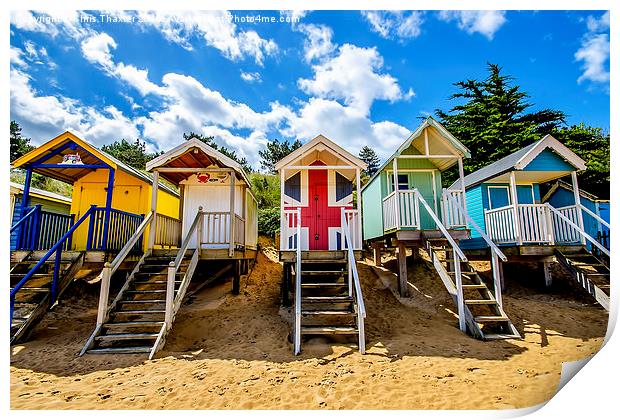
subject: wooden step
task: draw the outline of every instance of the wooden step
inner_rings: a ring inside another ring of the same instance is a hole
[[[161,327],[165,322],[153,321],[129,321],[127,322],[121,322],[107,323],[103,324],[104,329],[105,328],[128,327]]]
[[[492,305],[497,304],[497,301],[493,299],[465,299],[464,302],[467,305]]]
[[[511,339],[520,339],[522,338],[518,335],[510,334],[484,334],[484,339],[487,340],[492,340]]]
[[[346,258],[340,259],[303,259],[302,257],[302,264],[307,264],[305,263],[314,264],[324,264],[322,263],[331,264],[344,264],[348,263]]]
[[[461,271],[461,274],[464,275],[474,275],[478,273],[474,271],[473,271]],[[450,275],[453,275],[457,273],[454,271],[448,271],[449,276]]]
[[[358,334],[358,331],[356,327],[330,326],[302,326],[301,331],[302,334]]]
[[[111,314],[113,315],[131,315],[152,314],[165,314],[165,310],[119,310],[121,311],[116,311]]]
[[[464,284],[462,285],[463,289],[487,289],[487,286],[484,284]]]
[[[502,322],[509,321],[509,318],[504,316],[492,315],[494,316],[478,316],[473,319],[477,322]]]
[[[314,302],[318,303],[327,302],[345,302],[343,303],[353,302],[353,298],[348,296],[309,296],[305,297],[302,297],[302,302],[310,303]]]
[[[95,337],[95,341],[112,341],[131,340],[152,339],[156,339],[159,335],[156,333],[136,333],[134,334],[110,334],[102,335]]]
[[[345,272],[342,270],[302,270],[301,272],[302,276],[320,276],[337,275],[341,275]]]
[[[134,294],[164,294],[168,291],[164,290],[127,290],[123,293]]]
[[[46,292],[50,292],[51,289],[48,287],[49,288],[43,287],[25,287],[25,286],[20,288],[16,291],[21,292],[39,293]],[[11,289],[12,292],[15,289]]]
[[[117,303],[122,304],[149,304],[164,303],[167,301],[163,299],[145,299],[141,300],[139,299],[137,300],[122,300]]]
[[[150,353],[153,347],[147,346],[141,346],[139,347],[131,347],[109,348],[103,348],[91,349],[86,352],[92,354],[105,354],[128,353]]]
[[[333,283],[326,282],[328,283],[303,283],[301,284],[302,288],[312,288],[333,287],[344,287],[348,286],[347,284],[343,283],[337,283],[331,282]]]
[[[354,316],[358,315],[356,313],[352,311],[342,310],[302,310],[301,314],[304,315],[331,315]]]
[[[137,285],[143,285],[162,284],[167,284],[167,281],[165,280],[156,280],[154,281],[133,281],[132,284]],[[183,281],[181,280],[175,280],[175,283],[180,283]]]

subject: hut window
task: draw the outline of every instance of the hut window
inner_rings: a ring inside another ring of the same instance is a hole
[[[335,172],[336,184],[336,201],[339,201],[348,196],[352,194],[352,184],[347,178],[340,174],[341,173]]]
[[[301,172],[299,172],[294,175],[285,181],[285,194],[289,197],[297,201],[301,201]]]
[[[398,174],[398,189],[401,190],[408,190],[409,188],[409,179],[408,174]],[[392,176],[392,190],[394,190],[393,178]]]

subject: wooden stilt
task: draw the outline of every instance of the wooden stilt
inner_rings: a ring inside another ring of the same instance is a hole
[[[497,265],[498,263],[499,279],[502,293],[506,291],[505,281],[504,274],[504,269],[503,271],[504,263],[500,260],[498,258]]]
[[[382,266],[382,252],[381,247],[379,244],[375,243],[373,245],[373,255],[374,265],[380,267],[378,266]]]
[[[290,306],[291,302],[289,298],[290,284],[290,263],[284,263],[283,266],[281,292],[282,305],[286,307]]]
[[[419,247],[415,246],[413,247],[412,248],[412,258],[413,262],[417,262],[419,259]]]
[[[233,276],[232,289],[232,293],[236,295],[239,294],[240,290],[240,260],[235,260],[233,264]]]
[[[455,271],[454,258],[454,252],[450,249],[451,250],[446,249],[445,254],[446,252],[446,260],[447,268],[449,272],[453,272]]]
[[[545,287],[549,288],[552,284],[552,276],[550,268],[550,262],[543,262],[543,269],[545,281]]]
[[[409,297],[409,294],[407,280],[407,269],[406,252],[406,248],[404,244],[399,243],[397,251],[398,255],[399,277],[398,275],[399,283],[399,292],[402,297]]]

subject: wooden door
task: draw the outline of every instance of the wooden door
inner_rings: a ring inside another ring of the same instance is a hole
[[[307,219],[309,230],[309,250],[327,250],[329,241],[328,229],[329,225],[329,215],[327,181],[327,170],[310,170],[308,175],[309,191],[309,198],[308,215]]]

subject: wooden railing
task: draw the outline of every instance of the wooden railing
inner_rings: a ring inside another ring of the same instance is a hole
[[[556,243],[576,243],[581,241],[581,236],[578,230],[574,228],[568,223],[560,217],[554,213],[552,214],[553,226],[553,233]],[[557,211],[568,219],[574,222],[578,221],[577,206],[573,205],[560,208],[557,208]]]
[[[15,249],[26,250],[46,250],[53,246],[69,229],[73,225],[74,219],[74,215],[68,215],[45,211],[41,209],[41,204],[28,209],[26,213],[16,224],[12,226],[10,232],[16,238]],[[72,241],[70,236],[63,246],[63,250],[70,250]]]
[[[514,209],[511,205],[499,208],[485,211],[485,224],[489,236],[494,242],[502,244],[505,243],[513,243],[517,242],[517,239],[514,220]]]
[[[419,204],[414,195],[414,190],[399,190],[397,195],[395,190],[383,199],[383,209],[384,231],[387,231],[404,227],[411,228],[419,228],[420,219],[419,214]]]
[[[240,216],[235,214],[235,230],[234,228],[235,239],[234,243],[237,245],[241,245],[241,246],[245,245],[245,220],[241,217]]]
[[[442,196],[443,223],[448,229],[455,228],[463,228],[467,226],[466,215],[464,211],[465,207],[465,195],[462,190],[450,190],[444,189]]]
[[[202,220],[203,232],[202,243],[205,244],[214,245],[229,244],[230,240],[230,212],[205,212]]]
[[[182,225],[180,220],[175,218],[157,213],[155,219],[155,243],[153,244],[166,247],[176,247],[180,246],[181,240],[181,231]]]
[[[301,224],[301,214],[300,209],[285,209],[282,214],[280,238],[280,250],[296,250],[298,242],[301,245],[301,229],[298,237],[297,226]]]
[[[122,249],[129,239],[132,234],[142,222],[145,216],[114,209],[107,209],[98,207],[91,218],[89,227],[87,245],[87,250],[104,251],[118,251]],[[136,242],[132,252],[140,252],[142,249],[142,236],[140,240]],[[106,219],[109,211],[109,221],[106,225]]]
[[[341,224],[341,232],[342,240],[343,244],[342,249],[346,249],[345,245],[345,241],[346,235],[345,229],[349,229],[348,235],[350,239],[353,249],[358,250],[362,249],[362,239],[360,235],[361,230],[360,227],[361,221],[359,215],[359,211],[356,209],[351,209],[341,208],[341,212],[343,213],[346,224]]]
[[[299,354],[301,350],[301,294],[302,261],[301,242],[301,209],[297,208],[295,211],[295,217],[290,219],[295,221],[296,225],[295,228],[296,232],[295,249],[296,253],[295,284],[295,322],[294,345],[294,351],[295,355]]]

